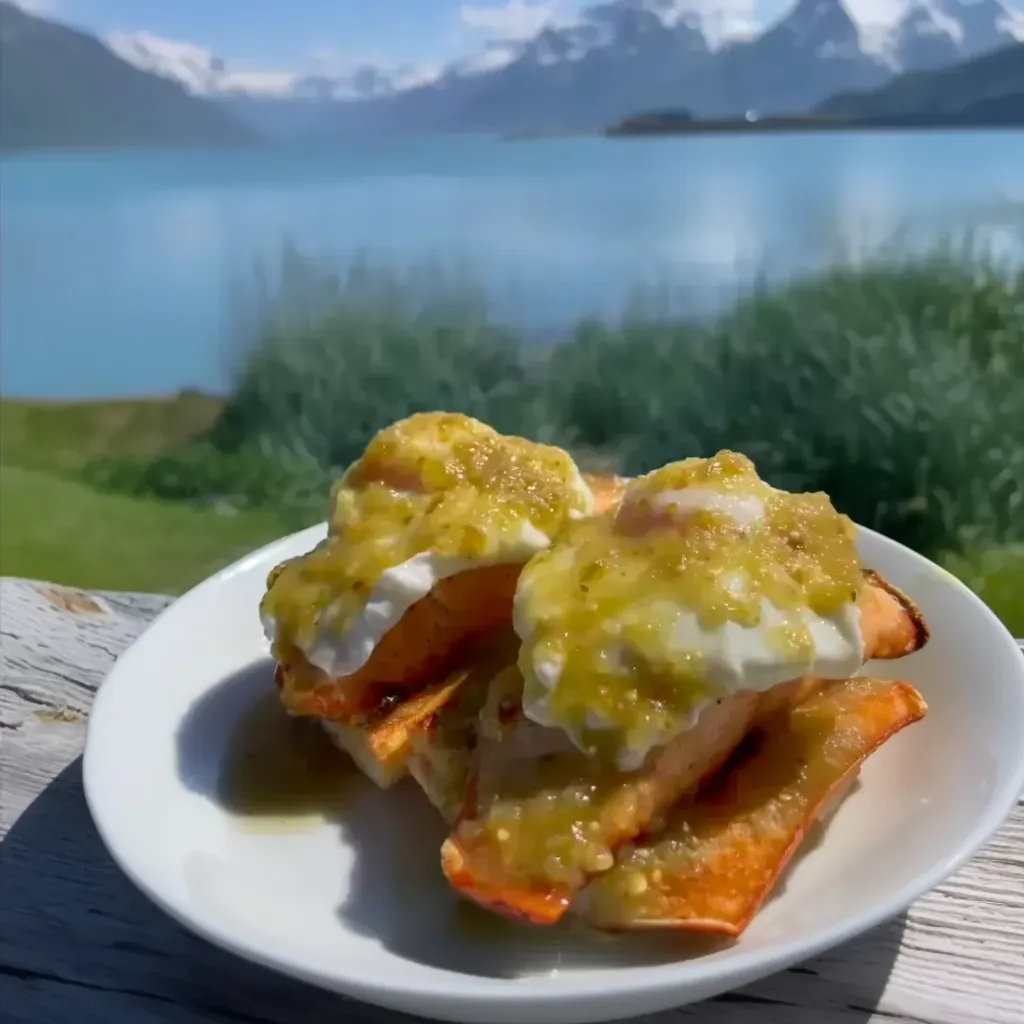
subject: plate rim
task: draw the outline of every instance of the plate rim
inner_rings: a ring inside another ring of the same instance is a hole
[[[868,909],[801,937],[779,940],[768,950],[741,951],[720,960],[705,961],[698,977],[679,977],[680,967],[695,960],[640,966],[612,967],[602,971],[609,979],[595,982],[591,973],[561,973],[556,976],[500,979],[468,975],[447,968],[428,966],[422,981],[405,982],[400,976],[388,977],[384,983],[369,981],[340,960],[334,972],[311,969],[284,953],[271,954],[258,942],[189,912],[189,905],[170,898],[135,864],[118,839],[116,821],[106,815],[97,777],[98,750],[93,739],[117,694],[122,664],[178,606],[203,589],[213,589],[234,575],[251,570],[276,552],[325,535],[326,523],[320,523],[265,543],[198,583],[165,607],[117,658],[98,687],[89,715],[82,761],[83,790],[90,815],[109,856],[125,876],[151,903],[193,934],[247,961],[318,987],[375,1005],[447,1019],[499,1019],[479,1012],[487,1008],[521,1012],[540,1008],[577,1010],[609,998],[641,997],[647,1006],[679,1006],[742,986],[843,944],[897,916],[972,860],[1006,821],[1024,794],[1024,745],[1020,749],[1016,765],[990,800],[983,816],[949,856]],[[963,582],[929,559],[879,532],[857,525],[858,533],[933,573],[938,584],[952,587],[1021,654],[1017,682],[1024,688],[1024,641],[1016,640],[991,609]],[[592,1015],[569,1012],[563,1020],[605,1020],[600,1011]],[[700,988],[700,993],[688,999],[686,990]]]

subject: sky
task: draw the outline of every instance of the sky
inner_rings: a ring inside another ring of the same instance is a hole
[[[142,31],[166,39],[195,44],[233,64],[259,69],[321,70],[365,63],[434,65],[477,50],[489,40],[533,35],[547,20],[570,17],[574,10],[593,0],[313,0],[16,0],[22,7],[84,28],[97,35]],[[794,0],[691,0],[690,7],[718,13],[733,21],[760,24],[776,19]],[[908,0],[844,0],[860,22],[889,21]]]

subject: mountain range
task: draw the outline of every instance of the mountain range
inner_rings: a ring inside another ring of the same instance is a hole
[[[605,0],[587,7],[573,19],[549,24],[529,39],[489,43],[477,52],[444,66],[429,68],[360,66],[340,74],[248,76],[204,51],[184,55],[153,37],[121,35],[109,42],[116,52],[139,66],[177,79],[196,92],[224,103],[252,124],[274,134],[302,120],[302,132],[334,137],[355,133],[589,131],[641,110],[669,106],[684,107],[698,117],[804,113],[836,93],[877,87],[899,73],[937,68],[976,56],[1024,36],[1024,17],[995,0],[908,0],[899,18],[885,27],[859,24],[841,0],[800,0],[781,18],[761,31],[695,9],[693,0]],[[207,69],[197,76],[196,65],[205,63]]]
[[[0,0],[0,148],[51,146],[239,145],[254,141],[254,133],[220,107],[188,93],[179,83],[146,73],[117,57],[106,45],[85,33],[26,14],[19,8]]]
[[[932,118],[944,123],[975,123],[1024,125],[1024,44],[1015,44],[948,67],[904,74],[874,91],[837,94],[819,106],[814,113],[820,116],[847,119],[892,120]]]
[[[871,92],[904,73],[925,72],[971,58],[1024,37],[1024,17],[995,0],[908,0],[900,18],[884,28],[859,24],[841,0],[798,0],[784,16],[763,30],[694,10],[694,0],[603,0],[571,19],[548,24],[529,39],[492,43],[447,65],[431,67],[360,65],[342,71],[325,67],[311,72],[255,71],[234,65],[195,45],[168,41],[145,33],[116,33],[103,42],[75,29],[34,16],[0,0],[0,144],[5,146],[135,144],[234,144],[252,139],[338,139],[364,134],[455,132],[515,133],[592,131],[647,109],[684,108],[698,118],[807,113],[838,96]]]
[[[993,128],[1024,128],[1024,43],[1014,43],[978,57],[942,68],[899,75],[877,89],[839,93],[806,114],[752,118],[696,119],[683,108],[656,109],[632,115],[606,127],[605,134],[612,137],[720,132],[810,131],[875,128],[943,128],[962,126]]]

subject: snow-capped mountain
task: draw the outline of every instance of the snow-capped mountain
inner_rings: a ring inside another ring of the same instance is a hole
[[[177,83],[149,74],[120,59],[96,38],[73,27],[32,15],[22,8],[0,0],[0,150],[57,147],[240,145],[256,142],[256,136],[221,108],[183,90]]]
[[[725,1],[714,10],[709,10],[707,5],[694,0],[612,0],[593,10],[606,9],[615,20],[615,9],[644,11],[654,15],[668,28],[683,26],[702,34],[709,49],[714,52],[733,42],[748,40],[757,36],[763,27],[752,19],[748,9],[740,9]]]
[[[346,66],[329,57],[304,70],[257,68],[223,58],[196,44],[170,41],[145,32],[115,33],[105,41],[0,1],[3,131],[0,145],[160,143],[299,138],[335,138],[352,133],[589,131],[640,113],[684,110],[697,117],[806,112],[833,98],[875,90],[901,72],[955,65],[969,79],[976,73],[978,102],[1023,96],[1019,61],[1024,53],[1024,0],[889,0],[901,5],[885,24],[870,20],[880,7],[876,0],[799,0],[774,23],[764,28],[750,23],[751,0],[725,0],[710,14],[704,0],[599,0],[574,16],[550,20],[526,38],[496,40],[445,66],[411,67],[371,59]],[[928,87],[915,75],[913,88],[896,89],[896,99],[878,99],[882,115],[902,96],[908,104],[932,102]],[[948,74],[952,89],[959,79],[956,68]]]
[[[878,53],[894,70],[901,71],[934,69],[988,52],[1013,41],[1024,39],[1024,18],[997,0],[979,0],[969,3],[964,0],[910,0],[902,14],[879,39]]]
[[[192,94],[222,100],[248,121],[273,131],[301,115],[303,131],[318,120],[328,137],[346,132],[591,130],[644,110],[682,108],[697,116],[734,116],[746,113],[803,113],[835,93],[879,87],[895,73],[944,66],[1024,37],[1024,14],[995,0],[904,0],[886,24],[869,21],[879,5],[862,0],[799,0],[773,24],[759,27],[750,20],[751,5],[726,1],[710,12],[706,0],[599,0],[570,17],[552,18],[529,38],[493,40],[447,65],[427,68],[390,66],[382,62],[307,70],[259,70],[222,60],[202,47],[168,41],[143,32],[114,34],[106,41],[113,51],[135,66],[182,83]]]
[[[138,68],[165,78],[179,81],[191,93],[199,95],[213,93],[215,85],[226,73],[224,62],[208,51],[193,44],[162,39],[143,31],[134,33],[114,32],[106,40],[109,47],[117,56]]]
[[[759,29],[744,13],[745,5],[724,2],[712,15],[699,0],[606,0],[583,9],[575,18],[549,22],[531,38],[490,44],[472,56],[448,66],[437,80],[340,112],[333,122],[335,131],[367,126],[373,130],[477,130],[524,131],[591,128],[645,109],[684,108],[698,116],[733,116],[753,110],[763,113],[803,113],[837,92],[877,87],[897,72],[953,63],[1022,37],[1021,18],[999,0],[907,0],[887,24],[872,24],[854,15],[843,0],[799,0],[773,24]]]
[[[710,48],[707,38],[697,25],[695,16],[687,15],[678,0],[613,0],[585,8],[576,18],[546,24],[534,37],[523,40],[504,40],[487,43],[480,51],[450,63],[441,75],[450,81],[495,73],[514,65],[542,68],[579,64],[589,59],[612,60],[623,63],[662,51],[673,57],[682,57],[689,53],[707,53]]]
[[[842,3],[831,0],[799,0],[788,15],[766,34],[776,33],[787,36],[787,43],[793,50],[813,53],[816,57],[829,58],[859,59],[863,55],[858,27],[847,9]]]
[[[225,61],[210,51],[194,44],[172,40],[142,32],[112,32],[105,41],[115,54],[139,69],[180,82],[190,93],[210,98],[243,96],[280,99],[357,100],[390,95],[400,90],[419,86],[437,76],[439,70],[404,65],[388,67],[360,64],[340,69],[325,68],[308,71],[257,69]]]

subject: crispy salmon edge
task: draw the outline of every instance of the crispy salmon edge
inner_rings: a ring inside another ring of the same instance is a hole
[[[663,931],[686,932],[738,939],[756,917],[775,888],[782,874],[802,845],[814,824],[820,820],[832,801],[839,797],[836,810],[846,796],[865,762],[900,732],[925,718],[929,709],[922,695],[911,684],[900,681],[891,681],[892,689],[899,692],[907,704],[906,713],[875,743],[863,752],[856,762],[834,783],[820,801],[812,807],[804,817],[799,829],[781,855],[769,879],[742,919],[735,923],[709,918],[673,919],[638,919],[613,925],[589,925],[595,930],[610,934],[640,931]]]
[[[388,789],[407,774],[408,761],[412,753],[413,735],[429,729],[435,716],[457,693],[461,685],[461,679],[448,678],[421,690],[399,705],[385,717],[371,724],[350,725],[321,719],[322,724],[335,744],[350,755],[362,772],[382,789]]]
[[[541,926],[555,925],[569,910],[582,889],[568,885],[512,882],[507,884],[478,878],[470,870],[462,843],[453,830],[442,845],[441,856],[442,869],[452,887],[465,898],[505,917]],[[733,694],[729,709],[729,718],[722,723],[719,739],[707,753],[691,783],[685,787],[687,793],[697,789],[722,768],[758,720],[759,699],[751,691]],[[669,745],[663,756],[672,757],[671,750],[673,746],[677,752],[682,748],[677,744]],[[475,802],[471,789],[466,801],[467,808]]]
[[[866,580],[892,597],[904,612],[913,629],[914,641],[911,649],[906,654],[913,653],[921,649],[929,642],[931,634],[923,614],[917,604],[907,595],[874,569],[864,569],[863,574]]]
[[[555,886],[548,888],[516,888],[514,892],[518,898],[514,903],[503,897],[508,891],[507,887],[481,883],[474,880],[472,891],[457,884],[460,879],[468,876],[465,859],[459,845],[447,839],[441,848],[441,865],[443,873],[455,892],[464,899],[506,919],[536,926],[549,926],[558,922],[570,908],[575,894],[565,887]]]

